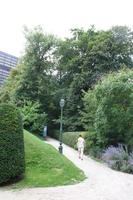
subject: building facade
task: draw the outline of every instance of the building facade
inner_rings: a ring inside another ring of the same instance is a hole
[[[18,58],[12,55],[5,53],[1,51],[0,52],[0,86],[2,86],[3,82],[9,75],[11,68],[17,67],[16,66],[18,62]]]

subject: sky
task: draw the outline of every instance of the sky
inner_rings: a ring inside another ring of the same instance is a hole
[[[62,38],[66,37],[70,37],[70,30],[73,28],[84,28],[86,31],[91,25],[95,25],[97,30],[106,30],[116,25],[128,25],[133,31],[133,0],[0,0],[0,50],[18,57],[22,55],[24,51],[25,41],[23,32],[25,24],[29,29],[33,29],[36,26],[40,25],[46,33],[51,33],[57,36]]]

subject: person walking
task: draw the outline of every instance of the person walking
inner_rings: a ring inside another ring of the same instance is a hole
[[[79,159],[83,160],[83,155],[84,151],[85,141],[83,137],[81,136],[83,135],[79,135],[78,141],[77,144],[78,149]]]

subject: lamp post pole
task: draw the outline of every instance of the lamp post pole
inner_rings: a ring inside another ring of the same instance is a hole
[[[63,100],[62,98],[60,101],[61,112],[60,125],[60,132],[59,140],[60,142],[59,147],[59,151],[62,155],[63,150],[62,143],[62,123],[63,113],[63,109],[65,102],[64,98]]]

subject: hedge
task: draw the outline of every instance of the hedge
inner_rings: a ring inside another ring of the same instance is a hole
[[[63,135],[63,143],[75,149],[77,149],[77,140],[79,135],[81,134],[85,140],[85,146],[84,153],[88,155],[89,154],[90,156],[98,158],[98,159],[101,158],[103,151],[98,145],[96,139],[96,133],[91,126],[90,128],[89,126],[88,131],[74,132],[64,132]],[[59,130],[55,130],[53,134],[52,132],[51,138],[52,137],[56,139],[59,140]]]
[[[0,184],[2,184],[8,181],[12,181],[23,174],[25,170],[25,164],[24,145],[23,134],[22,121],[20,113],[13,105],[5,104],[0,104]]]
[[[65,144],[71,147],[76,149],[77,147],[76,143],[77,145],[77,140],[80,134],[85,138],[87,133],[88,132],[83,132],[85,131],[81,132],[64,132],[63,134],[63,138],[62,139],[64,144]],[[58,140],[59,140],[59,131],[56,130],[52,135],[52,137],[53,137]]]

